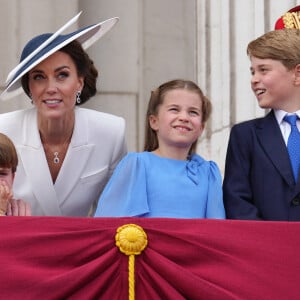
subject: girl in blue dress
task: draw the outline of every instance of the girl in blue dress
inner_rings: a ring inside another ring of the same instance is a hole
[[[213,218],[224,219],[225,215],[222,196],[222,178],[218,167],[215,162],[206,160],[195,153],[197,142],[204,129],[205,124],[211,113],[211,103],[194,82],[185,80],[173,80],[163,84],[152,92],[148,106],[146,118],[146,127],[144,152],[139,153],[131,152],[121,160],[101,195],[95,215],[99,217],[120,217],[124,216],[186,218]]]

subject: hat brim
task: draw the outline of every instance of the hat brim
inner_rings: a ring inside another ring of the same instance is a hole
[[[25,57],[25,61],[21,61],[9,74],[7,79],[8,83],[6,88],[0,96],[1,100],[7,100],[17,95],[22,92],[21,79],[24,75],[41,62],[51,55],[71,42],[76,40],[82,45],[83,49],[86,49],[95,43],[99,39],[103,36],[118,22],[119,18],[117,17],[112,18],[91,26],[75,31],[75,34],[70,34],[70,37],[66,38],[64,41],[53,47],[51,47],[51,42],[56,38],[68,27],[76,21],[79,15],[78,14],[53,34],[34,51],[33,55],[31,54],[29,58]],[[49,50],[46,50],[48,46]]]

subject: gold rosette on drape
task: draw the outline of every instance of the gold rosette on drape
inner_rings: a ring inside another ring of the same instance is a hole
[[[134,269],[135,255],[139,255],[146,247],[148,242],[146,234],[142,227],[135,224],[127,224],[118,228],[115,236],[116,244],[120,251],[129,257],[128,267],[129,273],[128,277],[129,285],[129,300],[135,299],[135,288]]]

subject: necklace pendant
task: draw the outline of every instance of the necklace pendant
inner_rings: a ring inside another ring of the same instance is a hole
[[[53,161],[56,165],[57,164],[61,161],[60,160],[58,156],[58,152],[54,152],[53,155],[54,153],[54,157]]]

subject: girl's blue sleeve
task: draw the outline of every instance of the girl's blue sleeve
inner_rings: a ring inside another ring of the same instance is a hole
[[[216,163],[212,161],[210,161],[210,171],[208,175],[209,176],[208,189],[208,195],[206,213],[206,218],[225,219],[225,211],[223,201],[222,183],[222,179],[220,171]]]
[[[146,174],[145,167],[142,160],[139,157],[138,153],[132,153],[134,152],[128,154],[120,161],[105,188],[99,200],[97,209],[95,213],[95,217],[111,217],[134,216],[138,216],[149,212],[149,209],[147,201],[146,180]]]

